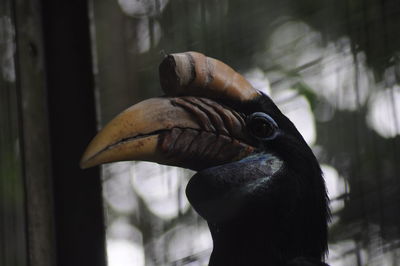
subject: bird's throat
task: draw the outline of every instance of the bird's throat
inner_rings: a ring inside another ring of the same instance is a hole
[[[236,223],[238,224],[222,225],[210,225],[210,230],[212,234],[214,246],[209,265],[212,266],[246,266],[250,265],[255,266],[261,265],[266,266],[276,266],[281,265],[279,253],[272,244],[269,232],[259,232],[260,229],[255,230],[256,226],[254,225]]]

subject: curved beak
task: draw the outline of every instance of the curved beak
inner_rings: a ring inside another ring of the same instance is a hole
[[[200,169],[240,159],[252,153],[256,148],[246,143],[247,136],[245,122],[239,113],[215,102],[221,99],[228,99],[241,102],[251,100],[260,95],[258,91],[253,88],[249,82],[224,63],[196,52],[188,52],[180,54],[173,54],[166,57],[160,67],[160,78],[163,89],[167,96],[182,96],[173,98],[153,98],[139,103],[125,110],[105,126],[91,142],[84,153],[80,163],[81,168],[87,168],[101,164],[117,161],[132,160],[150,161],[170,165],[180,166],[192,169]]]
[[[148,161],[188,168],[194,170],[198,170],[243,158],[253,152],[255,148],[243,141],[247,139],[244,120],[238,113],[206,98],[188,97],[176,97],[172,98],[152,98],[139,103],[125,110],[105,126],[89,144],[81,160],[81,167],[86,168],[109,162],[132,160]]]
[[[167,160],[158,147],[159,138],[160,134],[173,128],[183,128],[200,129],[198,124],[190,113],[186,112],[182,107],[174,105],[169,98],[153,98],[141,102],[125,110],[106,125],[95,137],[88,146],[82,157],[80,164],[81,168],[89,168],[103,163],[107,163],[116,161],[133,160],[150,161],[169,164]]]

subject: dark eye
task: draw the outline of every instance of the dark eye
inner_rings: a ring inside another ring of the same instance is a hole
[[[247,119],[247,125],[250,132],[253,136],[257,138],[262,140],[266,140],[271,139],[275,137],[278,131],[278,127],[275,121],[268,115],[264,113],[258,112],[251,114]]]

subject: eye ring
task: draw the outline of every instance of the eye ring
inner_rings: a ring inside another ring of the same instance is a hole
[[[248,128],[251,135],[260,140],[269,140],[273,139],[277,136],[279,127],[272,117],[264,113],[260,112],[255,112],[247,117],[246,122]]]

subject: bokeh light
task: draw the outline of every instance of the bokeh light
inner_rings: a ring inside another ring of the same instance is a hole
[[[185,170],[175,167],[171,167],[148,162],[139,162],[132,164],[130,171],[132,179],[133,190],[145,201],[151,211],[156,215],[164,219],[170,219],[176,217],[179,213],[184,212],[190,207],[185,195],[185,189],[187,182],[187,174],[191,174],[189,170]]]
[[[371,97],[369,104],[369,110],[366,120],[367,118],[368,125],[373,129],[380,135],[385,138],[391,138],[396,136],[400,134],[400,86],[396,85],[392,88],[387,88],[383,90],[375,92]]]

